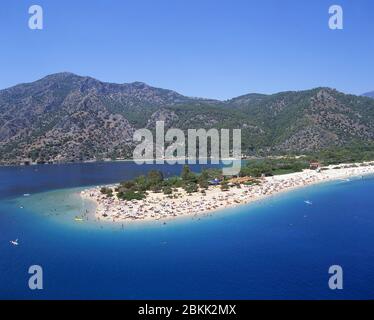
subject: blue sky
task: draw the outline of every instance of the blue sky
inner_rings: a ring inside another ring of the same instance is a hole
[[[141,81],[154,86],[176,90],[184,95],[224,99],[252,92],[272,93],[281,91],[307,89],[319,86],[329,86],[345,92],[357,94],[374,90],[374,1],[370,0],[302,0],[214,0],[124,0],[92,1],[84,0],[44,1],[2,0],[0,4],[0,88],[4,88],[23,82],[33,81],[48,74],[64,71],[91,76],[103,81],[122,83],[126,82]],[[28,29],[28,7],[34,4],[40,4],[44,10],[44,30],[38,31]],[[329,30],[328,25],[328,7],[334,4],[342,5],[344,12],[344,30]]]

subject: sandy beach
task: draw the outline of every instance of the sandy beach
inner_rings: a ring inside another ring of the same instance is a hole
[[[99,221],[103,221],[124,223],[142,221],[154,221],[172,219],[179,217],[196,217],[213,213],[215,211],[238,206],[260,200],[276,194],[319,183],[342,179],[348,179],[352,177],[358,177],[366,175],[374,174],[374,162],[333,165],[321,168],[321,170],[305,170],[301,172],[269,177],[261,178],[259,185],[250,185],[240,184],[240,186],[233,186],[227,191],[222,191],[220,186],[210,186],[205,190],[205,194],[200,192],[189,194],[184,190],[180,188],[174,193],[172,197],[159,193],[149,192],[146,198],[142,200],[131,200],[133,201],[120,200],[115,197],[110,198],[100,192],[101,186],[82,191],[80,195],[84,199],[90,200],[96,203],[95,219]],[[105,186],[114,189],[116,185]]]

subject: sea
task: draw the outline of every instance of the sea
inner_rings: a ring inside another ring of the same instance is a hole
[[[374,177],[370,176],[341,180],[315,185],[284,193],[247,205],[220,211],[209,216],[181,218],[172,221],[128,224],[98,222],[93,219],[75,222],[74,217],[92,209],[93,203],[80,199],[79,192],[87,187],[113,183],[133,178],[154,169],[160,170],[167,176],[180,174],[181,165],[137,165],[131,162],[105,162],[73,164],[45,165],[0,168],[0,299],[257,299],[308,299],[374,299]],[[37,265],[42,269],[42,289],[30,290],[30,267]],[[342,289],[336,289],[331,287],[331,266],[339,266]],[[198,173],[204,165],[196,165],[191,168]]]

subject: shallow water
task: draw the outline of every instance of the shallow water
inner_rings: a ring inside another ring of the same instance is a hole
[[[108,183],[133,177],[151,168],[137,166],[131,163],[105,163],[13,168],[0,168],[0,298],[35,299],[87,298],[156,299],[293,299],[373,299],[374,279],[374,218],[374,177],[329,183],[301,189],[295,192],[282,194],[260,202],[220,212],[211,217],[179,219],[168,223],[135,224],[124,228],[116,224],[102,224],[91,221],[75,222],[73,217],[90,205],[81,200],[76,194],[84,186]],[[344,290],[334,292],[328,288],[328,267],[335,264],[342,265],[344,272]],[[44,274],[44,290],[32,291],[28,289],[28,267],[35,264],[42,265]],[[180,172],[180,167],[163,166],[166,175]],[[15,247],[8,242],[17,238],[21,245]],[[304,200],[310,200],[314,205],[307,205]]]

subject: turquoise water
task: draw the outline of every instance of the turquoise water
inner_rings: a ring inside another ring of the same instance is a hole
[[[323,299],[372,299],[374,287],[374,197],[374,178],[354,179],[349,182],[338,181],[279,195],[261,202],[219,212],[213,216],[195,220],[189,218],[176,220],[165,225],[158,223],[131,225],[122,229],[120,225],[90,221],[76,223],[73,218],[77,213],[89,208],[90,204],[81,200],[77,194],[84,186],[109,183],[128,178],[150,169],[129,163],[106,163],[14,168],[0,168],[0,299],[35,299],[98,299]],[[28,289],[28,267],[36,264],[42,266],[44,274],[44,289],[36,292]],[[334,292],[328,288],[329,267],[336,264],[341,265],[344,271],[344,290]],[[181,167],[162,167],[166,174],[177,173]],[[19,238],[19,246],[12,246],[9,241]],[[305,205],[305,200],[313,201],[313,205]],[[32,194],[25,198],[24,193]]]

